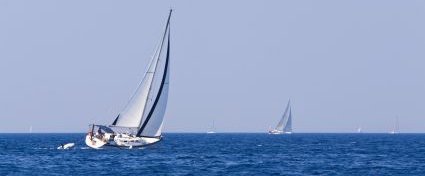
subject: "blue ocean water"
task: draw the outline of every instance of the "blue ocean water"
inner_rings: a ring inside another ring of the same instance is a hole
[[[425,175],[425,134],[308,134],[277,135],[259,134],[191,134],[167,133],[161,142],[148,147],[135,149],[104,149],[98,150],[90,149],[84,145],[84,134],[0,134],[0,175],[143,175]],[[76,142],[76,148],[69,150],[57,150],[58,145],[68,142]]]

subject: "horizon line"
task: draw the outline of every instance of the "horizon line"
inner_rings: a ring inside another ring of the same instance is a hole
[[[390,134],[390,132],[363,132],[359,133],[357,132],[292,132],[292,134],[360,134]],[[88,132],[35,132],[29,133],[31,132],[0,132],[0,134],[84,134]],[[240,133],[249,134],[268,134],[268,132],[216,132],[213,134],[242,134]],[[165,132],[162,134],[207,134],[207,132]],[[398,132],[395,134],[425,134],[425,132]]]

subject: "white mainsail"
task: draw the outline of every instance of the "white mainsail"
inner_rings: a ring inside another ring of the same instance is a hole
[[[362,127],[360,126],[359,128],[358,126],[357,133],[362,133]]]
[[[149,111],[146,112],[146,118],[149,118],[149,125],[147,125],[147,121],[144,121],[144,127],[143,124],[142,124],[141,128],[143,127],[145,128],[141,130],[144,130],[139,134],[142,136],[160,136],[162,131],[162,125],[165,112],[168,98],[169,82],[169,74],[170,70],[169,67],[169,63],[166,64],[168,65],[164,74],[165,74],[164,80],[162,89],[158,96],[157,104],[152,104],[151,111],[152,111],[150,117],[149,116]]]
[[[276,130],[286,132],[292,132],[292,116],[290,104],[290,100],[289,100],[284,113],[281,119],[277,125],[274,130]]]
[[[124,109],[115,120],[112,125],[116,127],[120,127],[137,128],[136,136],[143,136],[156,137],[161,135],[162,123],[167,103],[169,83],[169,74],[170,30],[170,25],[171,10],[170,12],[164,34],[158,47],[153,55],[147,70],[142,80],[131,99],[129,101]]]
[[[122,127],[139,127],[140,124],[142,119],[142,115],[144,112],[148,97],[149,92],[149,88],[151,87],[154,75],[153,76],[155,66],[157,63],[157,59],[155,59],[155,56],[157,56],[157,52],[155,52],[147,71],[144,76],[144,77],[132,97],[129,101],[124,109],[119,115],[119,117],[117,117],[116,121],[113,125],[119,126]]]

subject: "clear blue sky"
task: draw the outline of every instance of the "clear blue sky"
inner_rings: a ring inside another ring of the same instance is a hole
[[[222,0],[206,1],[188,0],[170,1],[116,1],[106,0],[88,1],[82,0],[64,1],[0,0],[0,132],[26,132],[32,124],[34,132],[85,132],[90,122],[109,124],[124,106],[141,79],[145,68],[164,27],[167,14],[170,7],[175,10],[172,19],[171,73],[169,101],[164,126],[166,132],[205,132],[214,120],[217,131],[228,132],[263,132],[277,123],[289,98],[293,101],[294,132],[354,132],[359,125],[367,132],[385,132],[390,131],[398,114],[401,132],[425,132],[425,1],[377,0],[369,1],[347,0],[275,1],[248,0],[230,1]]]

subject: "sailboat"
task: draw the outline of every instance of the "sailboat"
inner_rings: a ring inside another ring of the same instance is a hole
[[[399,126],[398,117],[396,117],[396,120],[392,131],[389,132],[389,134],[395,134],[399,133]]]
[[[362,133],[362,127],[358,127],[357,132],[358,133]]]
[[[214,121],[213,120],[212,127],[211,126],[210,130],[207,131],[207,134],[217,133],[215,131]]]
[[[163,120],[167,104],[169,83],[170,42],[170,21],[172,10],[170,10],[163,35],[161,37],[160,42],[153,55],[142,80],[135,92],[128,102],[124,109],[120,112],[111,125],[100,125],[92,124],[86,136],[85,141],[86,145],[92,148],[102,148],[103,146],[126,147],[130,148],[150,145],[159,142],[162,137],[162,132]]]
[[[291,134],[292,132],[292,115],[291,111],[290,100],[289,100],[284,113],[282,117],[275,128],[271,130],[269,130],[269,134]]]

